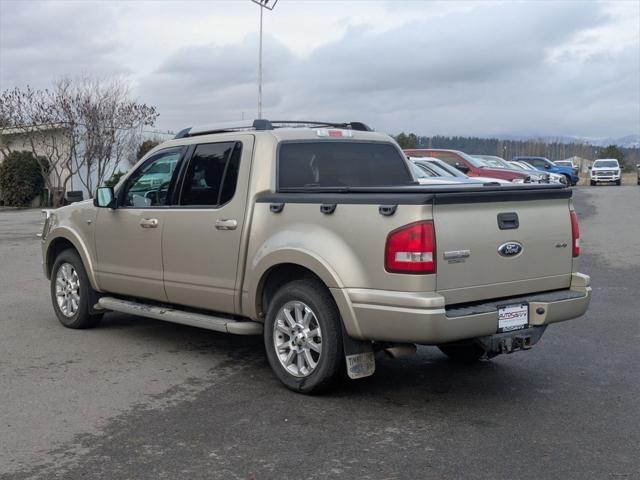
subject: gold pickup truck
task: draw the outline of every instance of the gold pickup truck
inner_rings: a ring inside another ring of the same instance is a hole
[[[117,311],[234,334],[263,334],[267,357],[277,377],[289,388],[304,393],[323,391],[346,373],[353,379],[373,374],[376,352],[382,350],[394,357],[415,350],[415,344],[436,346],[454,360],[471,361],[533,347],[549,324],[577,317],[586,312],[591,294],[589,277],[576,271],[579,248],[578,222],[570,200],[572,190],[561,185],[477,183],[418,184],[400,147],[389,136],[375,132],[362,123],[273,122],[259,119],[249,124],[215,125],[188,129],[149,152],[114,188],[100,187],[94,199],[47,212],[42,238],[44,272],[51,281],[52,306],[61,323],[70,328],[94,327],[106,311]]]

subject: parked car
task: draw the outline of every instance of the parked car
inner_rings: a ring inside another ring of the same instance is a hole
[[[415,344],[435,345],[453,359],[471,361],[533,347],[550,324],[578,317],[587,310],[591,298],[590,277],[575,271],[580,250],[578,220],[570,201],[572,191],[556,185],[470,184],[418,185],[399,146],[390,136],[374,132],[362,123],[334,124],[306,122],[297,128],[266,120],[186,129],[148,153],[113,187],[100,187],[94,199],[47,212],[41,235],[44,273],[49,278],[52,303],[57,318],[66,327],[78,329],[96,326],[105,312],[116,311],[233,334],[263,336],[267,359],[277,378],[291,390],[310,394],[328,388],[346,371],[351,378],[367,377],[375,371],[375,350],[384,350],[394,357],[415,350]],[[160,161],[173,165],[159,183],[145,178]],[[142,186],[158,193],[142,196],[150,202],[137,206],[128,193]]]
[[[440,175],[433,170],[425,168],[424,166],[411,163],[411,168],[414,175],[419,184],[424,185],[452,185],[470,183],[478,185],[483,183],[475,179],[463,178],[457,178],[449,176],[444,176]]]
[[[514,168],[529,172],[535,172],[535,174],[541,174],[545,173],[548,175],[549,183],[559,183],[564,185],[568,185],[568,181],[566,176],[555,173],[549,172],[542,172],[529,164],[525,162],[510,161],[510,163]]]
[[[593,186],[601,182],[613,182],[617,185],[621,185],[621,169],[617,159],[597,159],[589,169],[590,171],[590,184]]]
[[[490,177],[509,181],[515,183],[531,182],[530,175],[513,170],[506,170],[498,168],[491,168],[483,161],[473,157],[463,152],[455,150],[435,149],[408,149],[404,152],[411,157],[435,157],[440,159],[470,177]]]
[[[416,157],[409,157],[415,167],[427,172],[431,172],[433,176],[449,178],[455,179],[464,183],[489,183],[494,182],[507,184],[512,183],[505,180],[487,177],[469,177],[455,168],[436,158]]]
[[[513,170],[518,170],[523,171],[519,168],[516,168],[511,164],[505,160],[500,157],[496,156],[486,155],[471,155],[475,158],[477,158],[485,162],[490,167],[506,169]],[[550,183],[550,174],[546,172],[540,172],[534,169],[530,170],[532,171],[527,172],[531,178],[531,182],[536,183]]]
[[[525,156],[517,156],[512,158],[513,161],[519,161],[528,163],[538,170],[543,171],[565,175],[568,184],[573,186],[577,184],[579,180],[578,175],[574,173],[572,168],[568,167],[558,166],[546,158],[545,157]]]
[[[579,175],[579,166],[575,164],[574,164],[572,160],[558,160],[553,162],[555,165],[563,167],[568,167],[572,169],[575,175]]]

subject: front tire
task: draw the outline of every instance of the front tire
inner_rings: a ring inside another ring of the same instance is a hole
[[[65,327],[75,329],[82,329],[94,327],[101,321],[102,314],[92,314],[89,302],[90,297],[94,297],[82,260],[75,250],[67,249],[58,255],[54,263],[51,276],[51,296],[54,310],[58,319]]]
[[[593,180],[591,180],[590,183],[591,186],[595,186],[596,184],[597,183]]]
[[[472,341],[465,341],[448,344],[437,345],[440,351],[456,362],[465,363],[473,363],[482,358],[485,354],[484,348]]]
[[[330,293],[322,283],[312,279],[294,280],[278,290],[269,304],[264,329],[264,343],[269,364],[280,381],[289,389],[306,394],[313,394],[322,392],[333,386],[343,373],[344,368],[341,320],[338,309]]]
[[[617,186],[620,186],[621,184],[621,180],[618,180],[615,182]]]

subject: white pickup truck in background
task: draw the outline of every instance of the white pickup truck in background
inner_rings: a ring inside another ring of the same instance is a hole
[[[593,186],[601,182],[614,182],[617,186],[621,185],[621,169],[617,159],[596,159],[590,169],[590,184]]]

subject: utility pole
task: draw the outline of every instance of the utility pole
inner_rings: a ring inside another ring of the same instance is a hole
[[[275,8],[278,0],[250,0],[260,6],[260,15],[259,38],[259,51],[258,74],[258,119],[262,119],[262,84],[263,70],[262,66],[263,38],[263,12],[266,7],[270,11]]]

